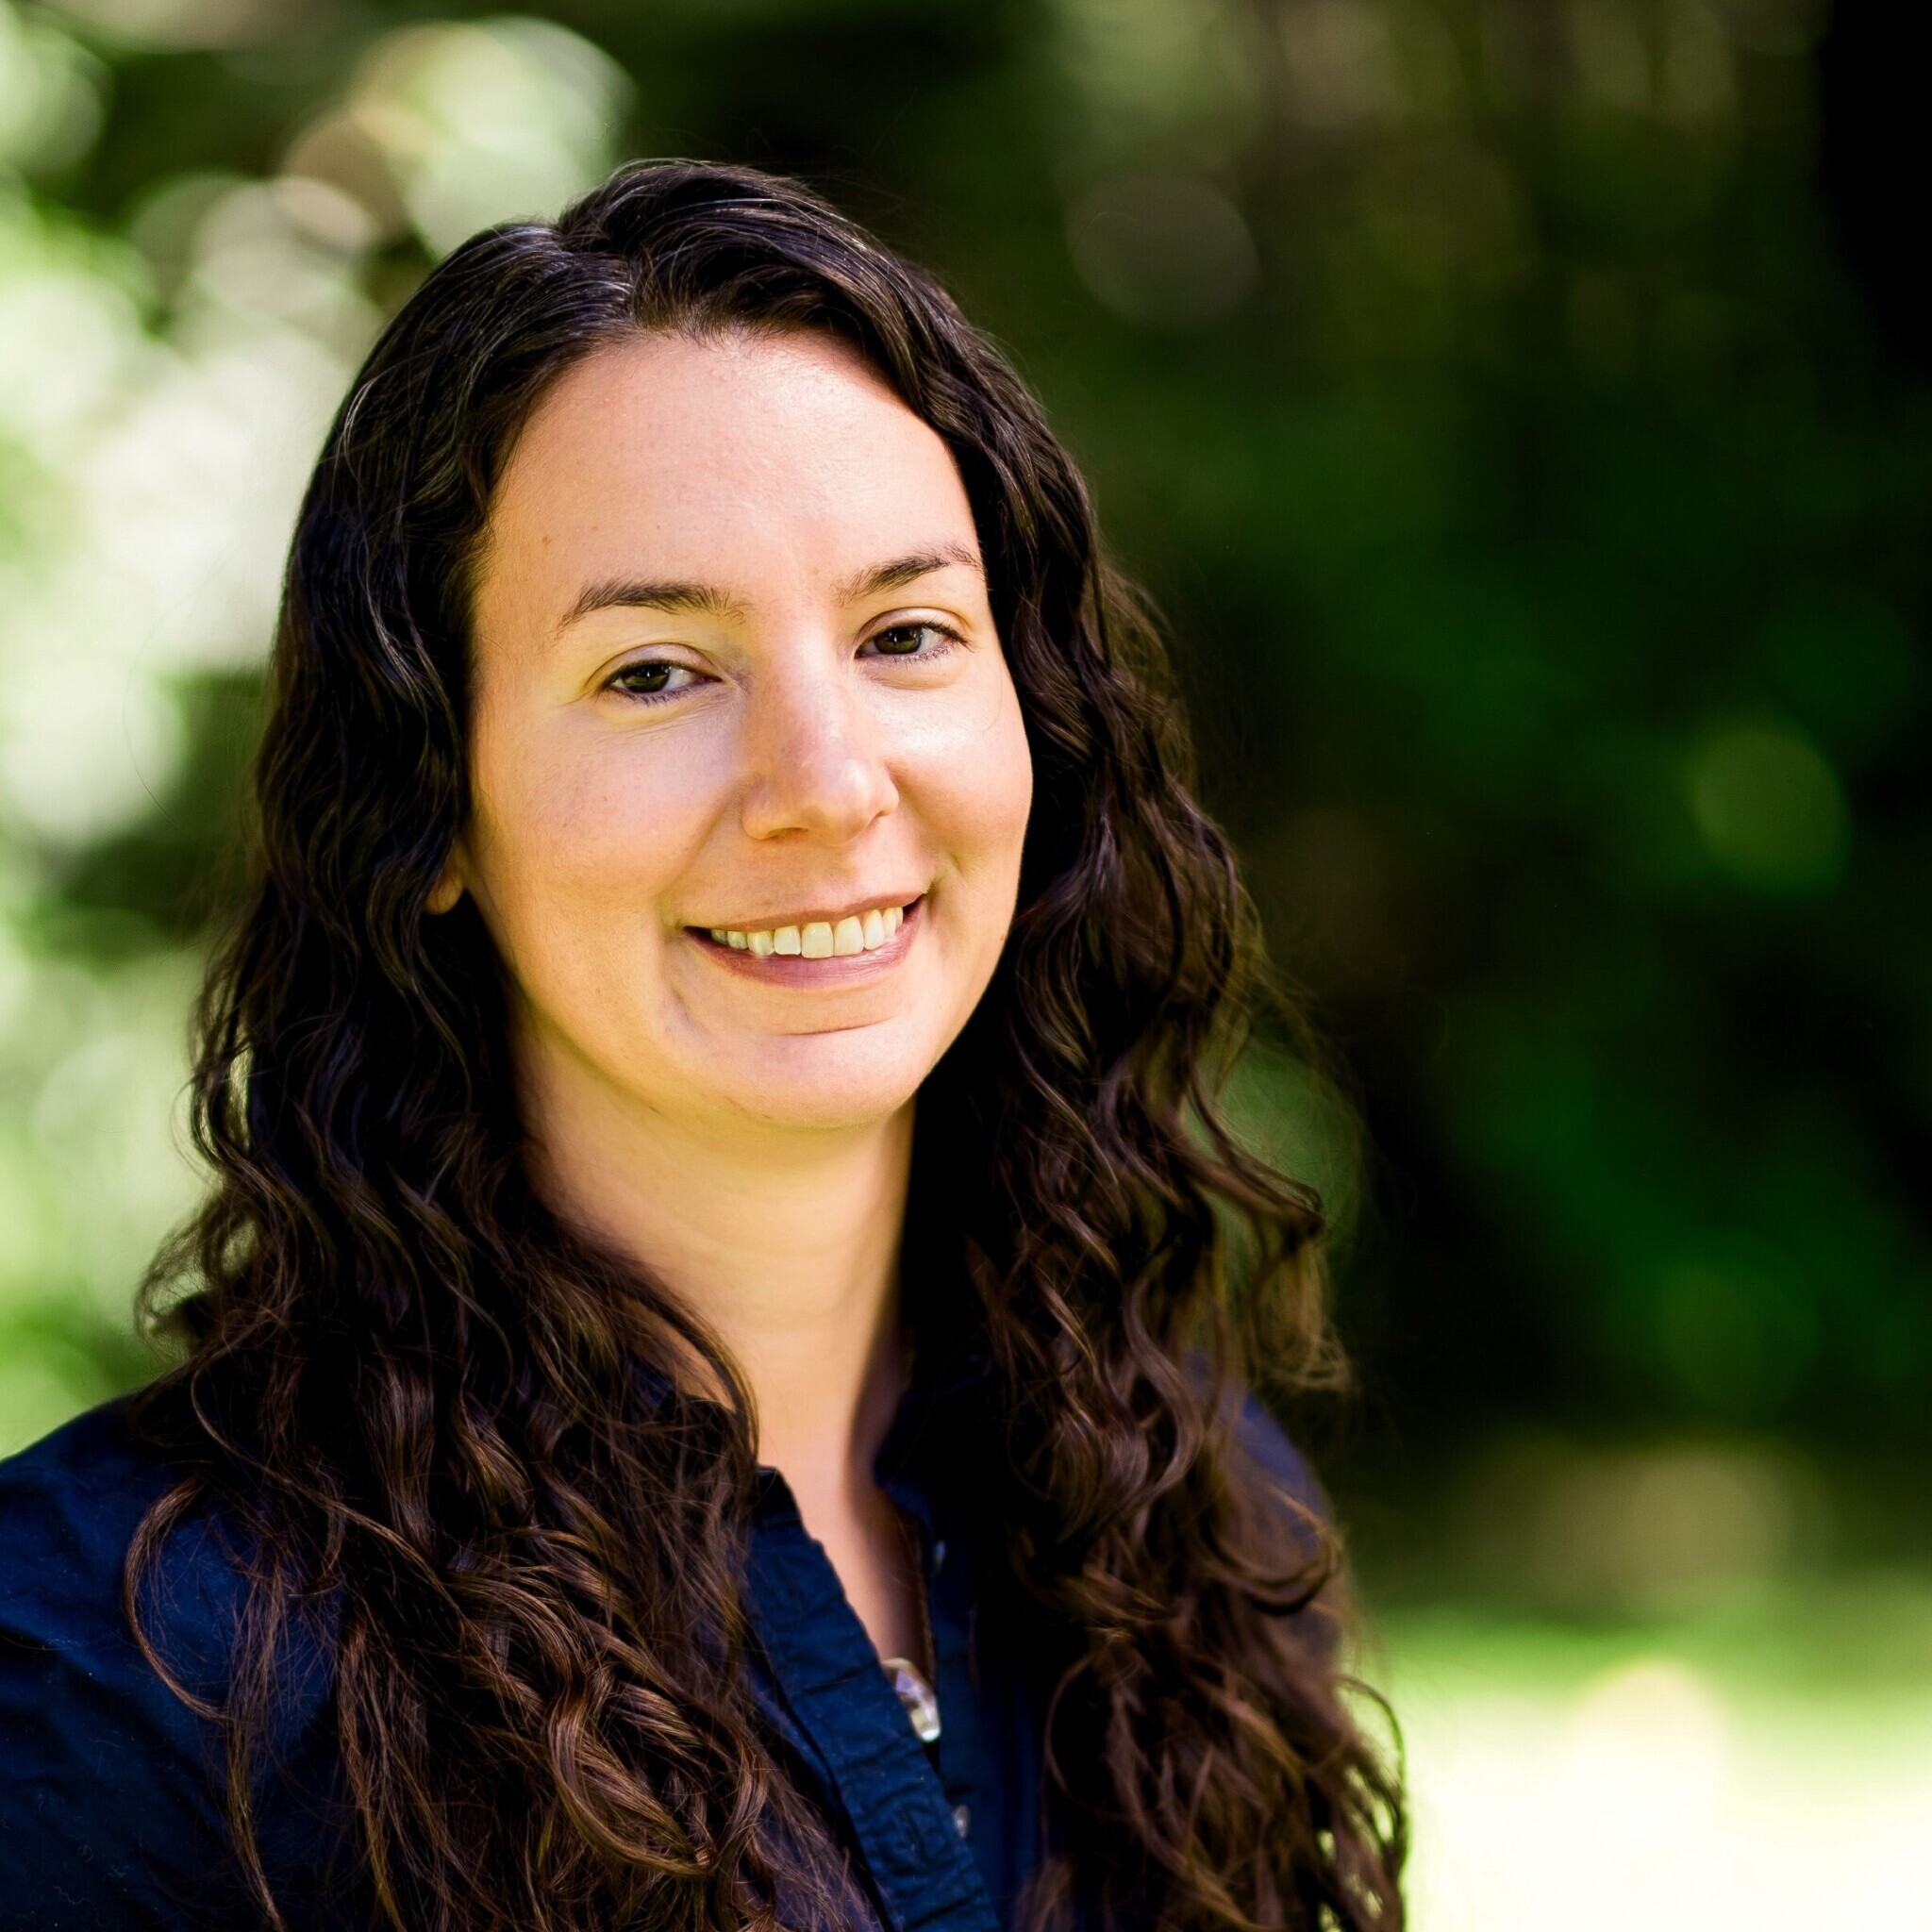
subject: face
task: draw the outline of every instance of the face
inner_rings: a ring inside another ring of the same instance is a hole
[[[472,811],[431,909],[471,892],[513,980],[519,1058],[541,1089],[570,1081],[688,1125],[853,1126],[905,1107],[982,996],[1012,921],[1032,773],[1019,706],[992,620],[970,505],[947,448],[854,354],[803,332],[701,342],[653,335],[599,350],[558,380],[524,427],[491,506],[473,615]]]

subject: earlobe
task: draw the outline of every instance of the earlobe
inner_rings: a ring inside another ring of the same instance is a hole
[[[432,888],[425,902],[426,910],[433,915],[441,915],[453,908],[461,896],[464,889],[462,880],[453,861],[447,864]]]

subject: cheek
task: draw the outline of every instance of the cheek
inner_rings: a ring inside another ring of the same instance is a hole
[[[641,927],[658,925],[659,898],[678,878],[706,824],[702,776],[675,758],[619,758],[564,736],[547,748],[526,737],[508,758],[478,761],[478,859],[486,908],[522,978],[524,961],[542,977],[538,961],[601,953],[610,943],[634,943]]]
[[[985,818],[989,841],[1002,848],[1016,879],[1032,801],[1033,771],[1029,742],[1016,691],[1008,678],[1006,683],[997,728],[989,735],[983,753],[985,763]]]
[[[940,802],[945,841],[978,888],[1008,897],[1016,885],[1032,795],[1032,765],[1026,734],[1015,693],[1009,683],[969,729],[934,747],[927,768],[933,797]]]

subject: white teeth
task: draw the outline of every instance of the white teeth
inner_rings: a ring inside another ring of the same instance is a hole
[[[760,958],[774,955],[813,958],[846,957],[875,950],[889,941],[904,923],[904,908],[896,906],[870,909],[862,915],[849,915],[836,922],[818,921],[760,930],[709,928],[711,940],[733,950],[744,950]]]

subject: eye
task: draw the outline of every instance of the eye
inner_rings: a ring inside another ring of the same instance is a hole
[[[879,646],[881,656],[898,658],[932,659],[941,656],[963,642],[958,634],[948,627],[929,621],[917,621],[890,625],[874,634],[867,643]]]
[[[647,702],[672,697],[690,686],[668,682],[677,676],[695,681],[700,675],[686,666],[663,660],[643,660],[622,667],[606,681],[605,688],[636,700]]]

